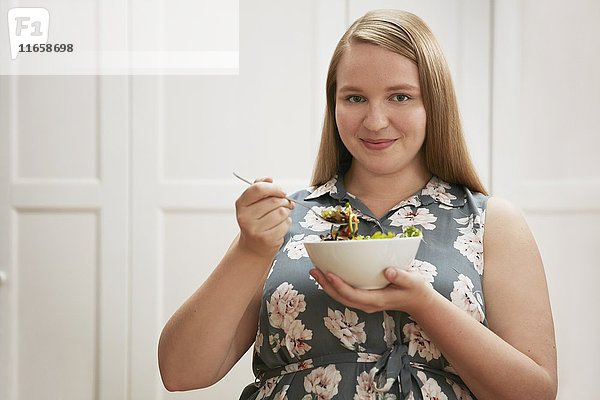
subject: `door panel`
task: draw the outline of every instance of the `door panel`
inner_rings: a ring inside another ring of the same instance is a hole
[[[94,211],[17,210],[13,224],[16,231],[16,262],[18,266],[17,295],[18,310],[16,330],[18,334],[16,353],[18,399],[58,398],[75,399],[86,399],[93,398],[95,390],[97,332],[98,218]]]

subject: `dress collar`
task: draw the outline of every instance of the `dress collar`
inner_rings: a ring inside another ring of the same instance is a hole
[[[433,203],[438,203],[442,206],[453,208],[464,206],[466,199],[466,195],[462,185],[447,183],[434,175],[423,188],[412,196],[402,201],[393,207],[392,210],[402,207],[411,205],[416,207],[429,205]],[[327,195],[339,201],[347,200],[350,198],[355,199],[356,197],[347,191],[344,184],[343,173],[339,172],[334,177],[327,182],[317,187],[314,186],[308,189],[310,193],[304,200],[311,200]]]

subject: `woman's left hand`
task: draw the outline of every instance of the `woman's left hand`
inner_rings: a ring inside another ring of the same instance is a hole
[[[310,269],[310,275],[314,277],[326,293],[335,300],[349,307],[359,309],[368,313],[372,313],[387,310],[396,310],[414,314],[428,305],[435,293],[432,287],[417,273],[390,267],[384,271],[384,275],[391,284],[381,289],[360,289],[352,287],[338,276],[332,273],[325,274],[316,268]]]

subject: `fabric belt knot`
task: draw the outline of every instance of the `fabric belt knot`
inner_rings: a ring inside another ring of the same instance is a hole
[[[376,363],[372,371],[375,388],[378,392],[388,392],[396,380],[399,381],[402,398],[407,398],[410,394],[412,385],[411,382],[413,374],[406,344],[395,344],[388,349]]]
[[[467,387],[460,377],[452,372],[432,367],[426,364],[411,361],[411,357],[408,353],[408,348],[406,344],[396,343],[387,350],[375,364],[370,373],[373,379],[376,392],[388,392],[396,380],[398,380],[401,399],[423,400],[423,395],[420,390],[424,383],[425,374],[421,379],[418,375],[421,371],[426,372],[440,376],[452,381],[464,387]]]

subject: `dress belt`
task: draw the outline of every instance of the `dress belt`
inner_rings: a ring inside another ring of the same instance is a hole
[[[433,368],[425,364],[413,362],[408,354],[408,346],[396,343],[383,354],[363,353],[346,353],[330,354],[272,369],[257,372],[256,386],[261,386],[268,380],[291,373],[312,369],[331,364],[356,363],[374,364],[369,373],[373,375],[376,390],[380,392],[388,392],[395,381],[398,380],[402,399],[409,399],[413,385],[419,388],[424,384],[417,375],[417,371],[425,371],[448,378],[457,383],[464,384],[457,375],[444,370]],[[422,399],[421,390],[412,393],[414,400]]]

